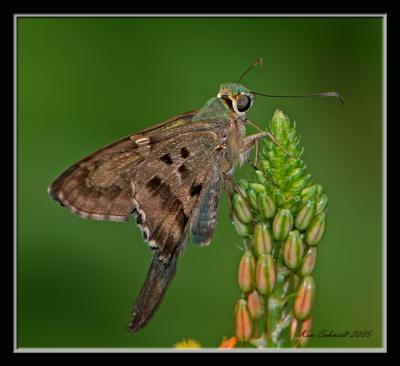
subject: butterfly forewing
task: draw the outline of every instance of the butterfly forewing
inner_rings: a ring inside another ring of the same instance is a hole
[[[158,248],[160,255],[165,261],[169,260],[178,245],[186,243],[190,224],[194,219],[198,228],[207,224],[206,238],[210,237],[214,229],[215,215],[204,220],[204,210],[209,207],[217,210],[219,194],[220,176],[218,166],[222,156],[217,148],[221,141],[223,125],[214,121],[201,121],[191,122],[194,111],[159,125],[122,139],[94,153],[77,163],[61,175],[49,188],[49,194],[72,212],[84,218],[117,221],[126,221],[131,214],[135,214],[137,222],[145,238],[153,248]],[[196,214],[199,210],[203,211],[203,217]]]
[[[196,111],[193,111],[170,119],[158,125],[119,140],[97,151],[75,164],[56,179],[49,188],[49,193],[54,199],[74,213],[84,218],[115,221],[127,221],[134,208],[132,194],[131,178],[140,164],[146,158],[149,145],[156,145],[162,141],[158,136],[162,130],[168,129],[170,134],[184,124],[190,122]],[[154,137],[154,141],[149,140]]]

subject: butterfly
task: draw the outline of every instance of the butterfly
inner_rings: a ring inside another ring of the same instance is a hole
[[[130,135],[94,152],[65,171],[50,185],[48,192],[53,199],[74,214],[86,219],[123,222],[134,216],[144,238],[154,253],[145,282],[133,307],[131,319],[128,328],[129,332],[136,332],[147,324],[159,306],[169,285],[175,274],[178,258],[186,246],[191,235],[194,243],[204,246],[209,244],[215,231],[217,214],[221,195],[224,190],[231,192],[235,189],[232,176],[237,165],[244,162],[258,141],[267,136],[279,144],[267,130],[246,136],[246,126],[249,122],[246,114],[254,103],[256,94],[239,83],[222,83],[217,95],[206,102],[202,108],[175,116],[159,124]],[[255,66],[257,61],[245,73]]]

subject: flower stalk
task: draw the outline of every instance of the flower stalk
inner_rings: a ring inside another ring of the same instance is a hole
[[[252,179],[238,181],[238,192],[231,196],[233,223],[237,233],[247,242],[239,265],[238,283],[242,296],[236,305],[235,314],[235,326],[236,338],[247,345],[250,343],[258,347],[304,347],[308,339],[298,336],[306,330],[311,332],[311,313],[315,298],[315,284],[313,273],[317,258],[317,247],[325,232],[328,197],[324,192],[323,187],[314,181],[301,157],[304,151],[295,126],[283,112],[277,110],[270,122],[269,129],[284,150],[269,139],[261,140],[257,165]]]

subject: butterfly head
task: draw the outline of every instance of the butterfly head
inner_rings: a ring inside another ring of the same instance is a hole
[[[221,85],[219,92],[217,96],[232,110],[240,116],[244,116],[249,109],[252,105],[255,99],[255,95],[242,85],[238,83],[225,83]]]

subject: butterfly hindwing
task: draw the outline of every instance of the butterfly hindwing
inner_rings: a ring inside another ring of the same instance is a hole
[[[194,217],[191,229],[194,242],[202,246],[209,244],[214,232],[216,224],[216,220],[220,199],[222,189],[221,178],[217,175],[209,184],[200,203],[195,217]]]
[[[163,145],[159,145],[150,158],[141,164],[141,172],[137,172],[131,179],[134,186],[134,201],[137,217],[137,221],[143,232],[145,238],[153,248],[158,248],[162,255],[167,261],[178,244],[187,239],[188,231],[187,227],[192,217],[198,208],[199,203],[211,184],[214,177],[213,171],[218,164],[219,157],[215,148],[218,144],[218,137],[213,131],[200,131],[195,133],[195,139],[192,133],[183,134]]]

